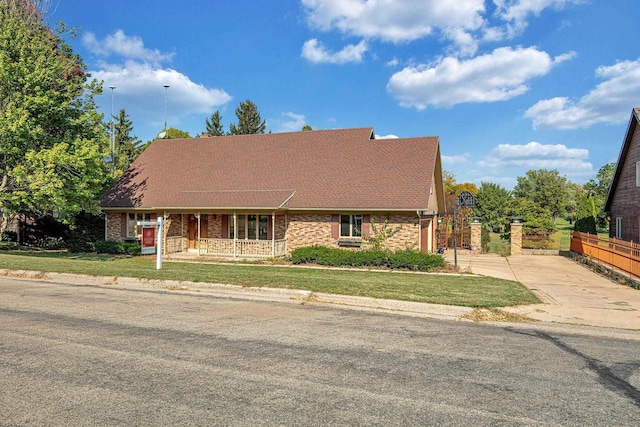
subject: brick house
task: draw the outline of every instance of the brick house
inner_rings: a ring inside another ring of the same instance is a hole
[[[285,256],[296,248],[316,244],[331,247],[365,248],[367,239],[387,220],[389,226],[400,230],[385,242],[390,249],[413,248],[428,252],[435,251],[438,212],[445,211],[439,143],[438,137],[375,139],[372,128],[331,130],[162,140],[154,141],[101,198],[101,206],[106,216],[105,235],[106,240],[138,240],[141,230],[136,224],[139,220],[154,220],[160,215],[166,219],[164,253],[187,251],[219,256],[258,257]]]
[[[619,239],[636,242],[640,242],[640,112],[640,108],[633,108],[630,120],[618,159],[615,171],[604,208],[610,218],[609,236]]]

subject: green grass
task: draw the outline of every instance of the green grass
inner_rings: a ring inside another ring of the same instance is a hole
[[[246,286],[297,289],[328,293],[410,301],[485,308],[537,303],[541,302],[520,283],[490,277],[405,273],[335,270],[243,264],[235,265],[165,262],[161,270],[155,270],[155,258],[139,257],[126,257],[84,254],[69,254],[65,252],[30,252],[8,251],[0,253],[0,268],[44,272],[57,272],[116,277],[127,277],[232,284]]]
[[[508,256],[510,253],[510,241],[504,240],[500,237],[500,233],[496,233],[490,232],[490,240],[487,246],[487,253],[494,253],[498,254],[502,256]]]

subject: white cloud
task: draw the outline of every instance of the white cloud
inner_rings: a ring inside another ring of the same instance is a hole
[[[344,34],[371,39],[377,39],[394,43],[409,42],[432,35],[437,28],[446,36],[456,36],[451,39],[461,38],[461,33],[467,33],[478,29],[483,25],[484,21],[481,15],[485,11],[484,0],[467,0],[463,2],[456,0],[417,1],[411,0],[380,0],[376,1],[358,0],[302,0],[310,26],[325,31],[338,30]]]
[[[463,164],[467,162],[471,154],[467,153],[462,153],[464,154],[448,156],[446,155],[442,155],[441,158],[443,165],[448,166],[456,165],[459,164]]]
[[[400,61],[396,58],[394,56],[394,58],[386,62],[385,65],[389,67],[395,67],[399,65]]]
[[[588,161],[589,153],[588,149],[569,148],[562,144],[552,145],[547,145],[536,142],[529,142],[528,144],[522,145],[501,144],[492,150],[488,155],[478,162],[479,167],[486,170],[519,169],[556,169],[562,174],[576,178],[583,178],[593,175],[593,165]]]
[[[105,82],[105,86],[116,85],[115,94],[122,103],[136,109],[151,111],[161,113],[164,100],[164,83],[169,85],[167,97],[170,101],[172,111],[178,116],[184,116],[194,113],[208,113],[214,108],[230,101],[232,97],[223,90],[207,88],[190,80],[189,77],[175,70],[155,68],[148,64],[141,64],[134,61],[126,61],[124,65],[115,65],[103,63],[101,69],[90,71],[92,77]]]
[[[89,32],[84,35],[82,39],[84,46],[96,55],[103,57],[108,57],[114,55],[127,59],[134,59],[155,64],[162,62],[169,61],[174,57],[175,53],[163,53],[156,49],[153,50],[145,48],[143,41],[140,37],[134,36],[127,36],[123,30],[117,30],[112,34],[107,36],[102,40],[98,40],[94,34]]]
[[[428,106],[449,107],[461,103],[478,103],[502,101],[510,99],[525,93],[529,88],[527,83],[532,79],[546,74],[557,64],[572,57],[571,53],[552,58],[545,52],[533,47],[525,48],[502,47],[494,50],[493,52],[462,61],[454,57],[446,57],[433,64],[408,67],[392,75],[386,88],[403,106],[416,108],[420,110]]]
[[[375,134],[375,139],[395,139],[399,138],[398,136],[393,134],[383,135],[379,135]]]
[[[528,25],[528,20],[539,15],[547,8],[561,9],[567,5],[581,3],[585,0],[493,0],[495,11],[488,15],[484,0],[345,0],[301,0],[310,26],[324,32],[335,31],[367,40],[374,39],[394,43],[405,43],[429,37],[435,37],[451,44],[447,50],[455,55],[468,56],[475,55],[480,42],[492,42],[514,37],[521,34]]]
[[[507,22],[507,27],[506,34],[511,37],[521,34],[528,25],[527,19],[531,16],[539,16],[542,11],[549,8],[560,9],[569,4],[576,4],[583,3],[585,0],[494,0],[497,10],[497,15],[503,20]]]
[[[308,123],[305,115],[291,112],[283,112],[278,119],[272,120],[268,123],[274,125],[274,132],[294,132],[301,131],[304,126]]]
[[[534,128],[573,129],[589,127],[598,123],[622,123],[628,119],[631,109],[637,105],[640,98],[640,59],[633,61],[623,61],[610,66],[601,66],[596,71],[596,76],[604,81],[578,100],[572,100],[566,97],[558,97],[542,100],[536,103],[525,112],[524,117],[532,119]]]
[[[337,52],[331,52],[321,43],[316,39],[310,39],[304,43],[302,50],[301,56],[311,62],[316,63],[330,63],[334,64],[355,63],[362,62],[364,54],[368,48],[366,41],[363,40],[356,45],[350,44],[346,46],[341,50]]]

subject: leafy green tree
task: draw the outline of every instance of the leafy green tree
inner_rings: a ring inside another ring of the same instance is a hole
[[[83,210],[98,212],[97,200],[108,178],[108,171],[103,159],[108,147],[108,136],[102,125],[102,115],[98,114],[94,99],[103,89],[97,81],[87,82],[86,67],[80,58],[62,38],[73,34],[62,25],[54,32],[45,25],[38,7],[41,2],[30,0],[0,0],[0,211],[10,214],[20,213],[35,216],[54,211],[63,214],[63,218],[71,222],[74,214]],[[0,230],[7,226],[5,215]]]
[[[114,155],[115,159],[115,169],[120,173],[127,169],[131,163],[135,160],[142,150],[140,146],[141,142],[136,135],[131,135],[133,128],[133,124],[125,110],[126,109],[121,109],[118,116],[113,118],[117,121],[115,121],[115,151]]]
[[[481,218],[482,223],[487,229],[500,228],[507,222],[507,210],[512,199],[511,192],[500,185],[494,183],[482,182],[480,188],[475,196],[475,205],[473,209],[472,214]]]
[[[443,169],[443,181],[446,212],[453,212],[453,209],[458,205],[458,197],[462,192],[467,191],[475,195],[479,191],[475,184],[467,182],[463,183],[458,183],[455,178],[452,172]]]
[[[616,164],[617,163],[613,162],[604,165],[599,169],[595,178],[590,180],[583,186],[584,190],[592,195],[597,214],[596,221],[599,228],[608,229],[608,217],[604,211],[604,207],[608,193],[615,172]]]
[[[265,130],[266,125],[264,120],[262,120],[256,104],[248,99],[239,104],[235,111],[235,113],[238,119],[238,124],[236,125],[232,123],[230,125],[230,135],[255,134],[263,134]]]
[[[583,194],[578,201],[576,216],[576,221],[573,229],[576,231],[592,234],[597,234],[596,221],[596,210],[593,197],[589,194]]]
[[[222,136],[226,134],[221,123],[222,117],[219,111],[215,111],[210,117],[211,118],[206,118],[205,122],[206,128],[205,134],[209,136]]]
[[[309,131],[313,130],[311,126],[309,124],[305,124],[302,128],[302,131]]]
[[[167,133],[164,139],[174,139],[187,138],[191,138],[191,137],[188,132],[175,128],[171,127],[166,130]]]
[[[501,236],[508,240],[510,227],[508,226],[513,218],[519,218],[523,225],[523,230],[551,231],[555,228],[551,212],[547,209],[542,207],[530,199],[516,197],[511,200],[506,211],[505,233]]]
[[[525,177],[517,177],[517,184],[513,191],[513,195],[517,198],[525,198],[530,200],[551,213],[554,224],[557,217],[562,215],[566,212],[568,197],[569,196],[567,179],[561,176],[557,170],[540,169],[527,171]]]

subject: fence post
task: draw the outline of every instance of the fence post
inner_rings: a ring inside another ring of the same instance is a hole
[[[510,226],[510,255],[522,255],[523,251],[522,250],[522,223],[518,222],[512,222]]]
[[[470,227],[470,249],[473,251],[482,251],[481,223],[478,218],[473,218]]]

